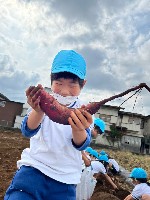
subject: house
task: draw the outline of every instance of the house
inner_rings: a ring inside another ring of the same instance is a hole
[[[0,93],[0,126],[13,127],[14,125],[15,120],[16,116],[16,115],[20,115],[22,111],[23,105],[23,103],[17,102],[12,101],[7,98],[7,97]]]
[[[122,136],[121,144],[123,149],[127,149],[134,152],[140,152],[141,145],[141,141],[144,136],[143,133],[143,128],[144,130],[143,124],[144,116],[140,114],[127,112],[122,112],[122,111],[118,113],[118,114],[121,119],[120,124],[122,127],[126,127],[127,129],[126,134]]]
[[[146,117],[140,114],[127,112],[121,111],[124,109],[122,108],[113,106],[103,105],[100,109],[96,114],[96,117],[99,117],[105,121],[106,125],[106,129],[105,134],[100,136],[96,139],[95,143],[98,144],[117,147],[119,146],[121,149],[128,150],[132,152],[140,153],[145,153],[146,149],[145,148],[145,144],[150,145],[150,120],[150,116]],[[116,129],[121,131],[122,133],[122,137],[114,142],[114,144],[110,139],[110,131],[111,133],[110,127],[115,124]],[[149,153],[148,149],[146,153]],[[146,148],[149,149],[149,146]]]
[[[22,112],[18,115],[16,115],[15,122],[13,127],[15,128],[19,128],[20,130],[21,123],[23,119],[26,114],[28,109],[29,109],[29,105],[30,104],[26,103],[24,105],[23,103]]]

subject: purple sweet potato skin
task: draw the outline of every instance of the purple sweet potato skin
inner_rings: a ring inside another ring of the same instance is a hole
[[[66,125],[68,125],[68,119],[70,115],[72,109],[68,109],[68,108],[59,104],[56,99],[45,91],[43,89],[40,94],[40,106],[41,108],[50,119],[55,122],[58,123]]]
[[[41,108],[50,119],[57,123],[68,125],[68,118],[70,117],[71,111],[75,110],[73,109],[71,109],[59,104],[54,98],[54,97],[49,94],[43,89],[40,91],[40,95],[39,92],[36,97],[40,96],[40,104]],[[82,110],[85,111],[89,112],[92,116],[94,114],[100,109],[101,105],[103,105],[108,102],[113,100],[119,97],[121,97],[129,93],[130,92],[137,90],[137,92],[142,89],[141,88],[145,87],[150,93],[150,87],[147,86],[146,83],[140,83],[139,85],[131,88],[121,93],[110,97],[102,100],[103,101],[98,102],[94,102],[90,103],[86,106],[83,107],[85,108],[79,108],[82,113]],[[37,90],[41,88],[36,87],[37,89]],[[35,91],[36,93],[36,90]]]
[[[49,94],[44,90],[43,89],[40,93],[40,106],[41,108],[50,119],[55,122],[58,123],[66,125],[68,125],[68,118],[70,117],[71,111],[75,110],[73,109],[67,108],[66,106],[60,105],[54,97]],[[88,111],[91,114],[95,114],[98,110],[101,107],[97,104],[99,103],[91,103],[84,107],[84,110]],[[81,107],[80,110],[82,111]]]

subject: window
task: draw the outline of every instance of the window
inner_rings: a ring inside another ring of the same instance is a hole
[[[141,119],[137,117],[135,119],[134,117],[134,122],[136,125],[140,125]]]
[[[105,122],[109,122],[110,124],[111,120],[111,116],[110,115],[100,114],[99,117]]]
[[[144,129],[144,119],[141,120],[140,128],[143,129]]]
[[[133,123],[137,125],[140,125],[141,119],[137,117],[130,116],[128,120],[128,123],[133,124]]]
[[[131,124],[134,123],[134,118],[133,117],[129,117],[128,122],[129,123]]]

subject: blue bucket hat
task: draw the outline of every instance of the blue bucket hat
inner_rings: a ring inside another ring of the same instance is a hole
[[[128,177],[133,178],[147,178],[147,174],[145,170],[142,168],[134,168],[131,172],[130,176]]]
[[[105,122],[99,118],[95,118],[94,123],[96,125],[100,128],[103,133],[105,130]]]
[[[51,73],[68,72],[72,73],[76,75],[81,79],[85,79],[86,73],[86,64],[84,58],[79,54],[73,50],[61,50],[55,57],[52,64]]]

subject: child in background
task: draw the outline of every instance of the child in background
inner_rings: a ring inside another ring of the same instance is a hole
[[[108,157],[109,161],[108,159],[109,166],[108,171],[112,173],[114,175],[118,174],[119,172],[119,165],[117,161],[113,158],[112,158],[103,150],[101,150],[99,154],[100,156],[104,155]]]
[[[118,174],[120,170],[118,162],[114,159],[109,156],[108,157],[109,161],[108,159],[109,165],[109,171],[114,175]]]
[[[98,160],[99,156],[98,152],[97,151],[93,149],[90,153],[91,161],[94,160]]]
[[[96,157],[95,160],[91,161],[92,170],[93,176],[97,179],[105,180],[114,188],[112,189],[117,189],[117,187],[112,180],[108,175],[107,172],[107,168],[109,164],[108,161],[108,157],[105,155],[100,156],[98,159]],[[92,152],[93,154],[93,151]],[[94,155],[93,156],[94,158]]]
[[[105,122],[99,118],[95,118],[94,121],[94,128],[92,130],[92,135],[95,139],[98,135],[99,133],[100,135],[104,133],[105,129]]]
[[[89,128],[92,123],[92,116],[87,112],[81,113],[79,109],[82,105],[78,97],[86,82],[85,78],[86,76],[86,63],[82,56],[73,50],[61,50],[56,56],[53,62],[51,70],[51,87],[54,96],[60,104],[62,104],[70,108],[74,108],[75,110],[71,112],[71,115],[68,120],[69,125],[63,125],[54,122],[46,116],[40,107],[40,98],[35,98],[37,93],[44,88],[39,84],[39,90],[37,91],[31,87],[27,89],[26,94],[28,103],[32,109],[24,118],[21,129],[24,136],[30,138],[30,148],[25,149],[22,153],[21,158],[17,163],[18,170],[15,175],[12,182],[5,195],[4,200],[47,200],[63,200],[67,199],[72,200],[76,200],[76,186],[80,181],[82,166],[81,151],[85,149],[89,145],[91,138],[91,132]]]
[[[106,172],[108,172],[109,166],[109,160],[107,155],[105,154],[106,155],[101,155],[99,156],[99,160],[104,166],[106,170]]]
[[[94,150],[90,147],[88,147],[83,151],[82,152],[82,172],[80,182],[81,183],[77,184],[76,193],[76,200],[90,199],[91,195],[91,190],[93,187],[93,177],[91,171],[91,159],[90,155],[92,150]]]
[[[82,157],[85,164],[85,167],[82,173],[81,177],[81,181],[77,186],[77,199],[75,200],[85,200],[83,199],[87,200],[90,199],[94,191],[95,185],[96,187],[96,182],[97,182],[95,178],[96,177],[93,177],[91,162],[92,164],[92,160],[98,159],[98,152],[90,147],[87,147],[85,151],[85,157]],[[87,159],[89,160],[87,163]],[[87,157],[86,155],[87,153]],[[89,164],[90,162],[90,166]]]
[[[90,155],[92,150],[93,150],[92,147],[88,147],[84,150],[85,152],[88,156]]]
[[[130,177],[132,180],[132,182],[135,186],[133,190],[130,195],[129,195],[123,200],[150,200],[150,183],[147,182],[147,176],[148,178],[146,171],[142,168],[134,168],[131,173],[130,176]]]
[[[87,167],[89,167],[91,164],[91,159],[90,155],[92,150],[94,150],[90,147],[87,147],[84,151],[80,152],[82,153],[82,159],[84,168],[83,166],[82,171]]]

